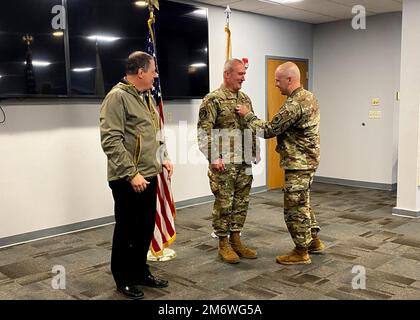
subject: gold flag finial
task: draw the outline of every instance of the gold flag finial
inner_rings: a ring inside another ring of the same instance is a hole
[[[226,25],[229,29],[229,21],[231,13],[232,12],[229,5],[228,4],[224,12],[226,16]]]
[[[153,7],[155,7],[158,11],[159,9],[159,5],[158,0],[146,0],[147,4],[148,2],[149,10],[152,10],[153,12]]]

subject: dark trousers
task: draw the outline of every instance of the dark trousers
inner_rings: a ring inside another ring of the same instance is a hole
[[[114,201],[115,225],[113,239],[111,261],[111,269],[116,285],[119,286],[134,284],[148,274],[147,255],[153,235],[155,223],[156,209],[156,177],[146,178],[150,183],[144,192],[136,193],[129,182],[125,180],[110,181],[109,185],[112,191]]]

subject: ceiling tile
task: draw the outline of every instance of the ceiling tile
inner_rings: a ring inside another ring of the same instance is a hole
[[[308,11],[322,15],[333,17],[342,18],[346,18],[352,16],[351,8],[353,7],[344,4],[332,2],[327,0],[313,0],[309,1],[300,2],[296,3],[284,4],[284,6],[291,7],[305,11]]]
[[[379,0],[381,1],[375,0],[328,0],[328,2],[334,3],[338,3],[346,5],[352,7],[355,5],[361,5],[365,7],[367,11],[370,11],[376,13],[381,13],[397,11],[402,11],[402,2],[395,0]]]
[[[230,7],[234,9],[245,11],[252,12],[259,9],[268,8],[272,6],[273,5],[268,3],[252,0],[243,0],[239,1],[231,1]]]
[[[334,17],[326,16],[315,13],[309,11],[305,11],[298,9],[281,5],[276,5],[268,7],[261,9],[255,10],[255,13],[277,17],[292,20],[296,20],[311,23],[316,23],[312,21],[323,21],[322,18],[327,20],[325,21],[331,21],[331,19],[340,19]]]
[[[397,11],[402,11],[402,0],[307,0],[298,3],[278,4],[272,4],[256,0],[190,0],[194,2],[199,2],[222,7],[229,5],[231,9],[254,13],[281,18],[317,24],[318,23],[328,22],[337,20],[348,19],[355,15],[350,11],[354,5],[362,5],[366,7],[367,15]]]
[[[230,3],[237,2],[241,0],[231,1],[233,0],[191,0],[194,2],[203,3],[218,6],[224,6]]]

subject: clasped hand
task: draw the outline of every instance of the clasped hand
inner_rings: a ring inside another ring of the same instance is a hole
[[[134,177],[130,182],[134,190],[134,191],[139,193],[144,191],[147,187],[148,184],[150,184],[150,182],[146,180],[143,176],[138,173],[138,174],[134,176]]]
[[[250,111],[246,105],[240,105],[238,104],[235,109],[235,112],[239,115],[243,117],[244,116],[250,112]]]

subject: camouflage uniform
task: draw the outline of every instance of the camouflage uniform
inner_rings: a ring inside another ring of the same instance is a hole
[[[249,202],[249,194],[253,180],[251,163],[255,158],[259,148],[257,138],[247,126],[246,121],[235,113],[236,104],[246,104],[252,111],[252,104],[250,98],[244,93],[240,91],[236,93],[229,91],[223,84],[220,88],[206,95],[200,107],[198,126],[198,143],[201,151],[210,162],[208,174],[211,190],[215,197],[213,209],[213,227],[217,236],[228,236],[230,232],[242,230],[246,218]],[[212,170],[211,163],[218,158],[223,158],[226,168],[224,172]]]
[[[284,205],[284,216],[286,224],[294,242],[297,247],[307,247],[312,239],[311,232],[320,230],[310,204],[310,189],[320,158],[320,137],[319,133],[320,115],[317,99],[312,93],[300,87],[293,92],[270,122],[260,120],[252,113],[246,114],[245,119],[251,128],[258,128],[263,129],[265,139],[277,136],[277,145],[276,150],[281,156],[281,165],[285,170]]]

